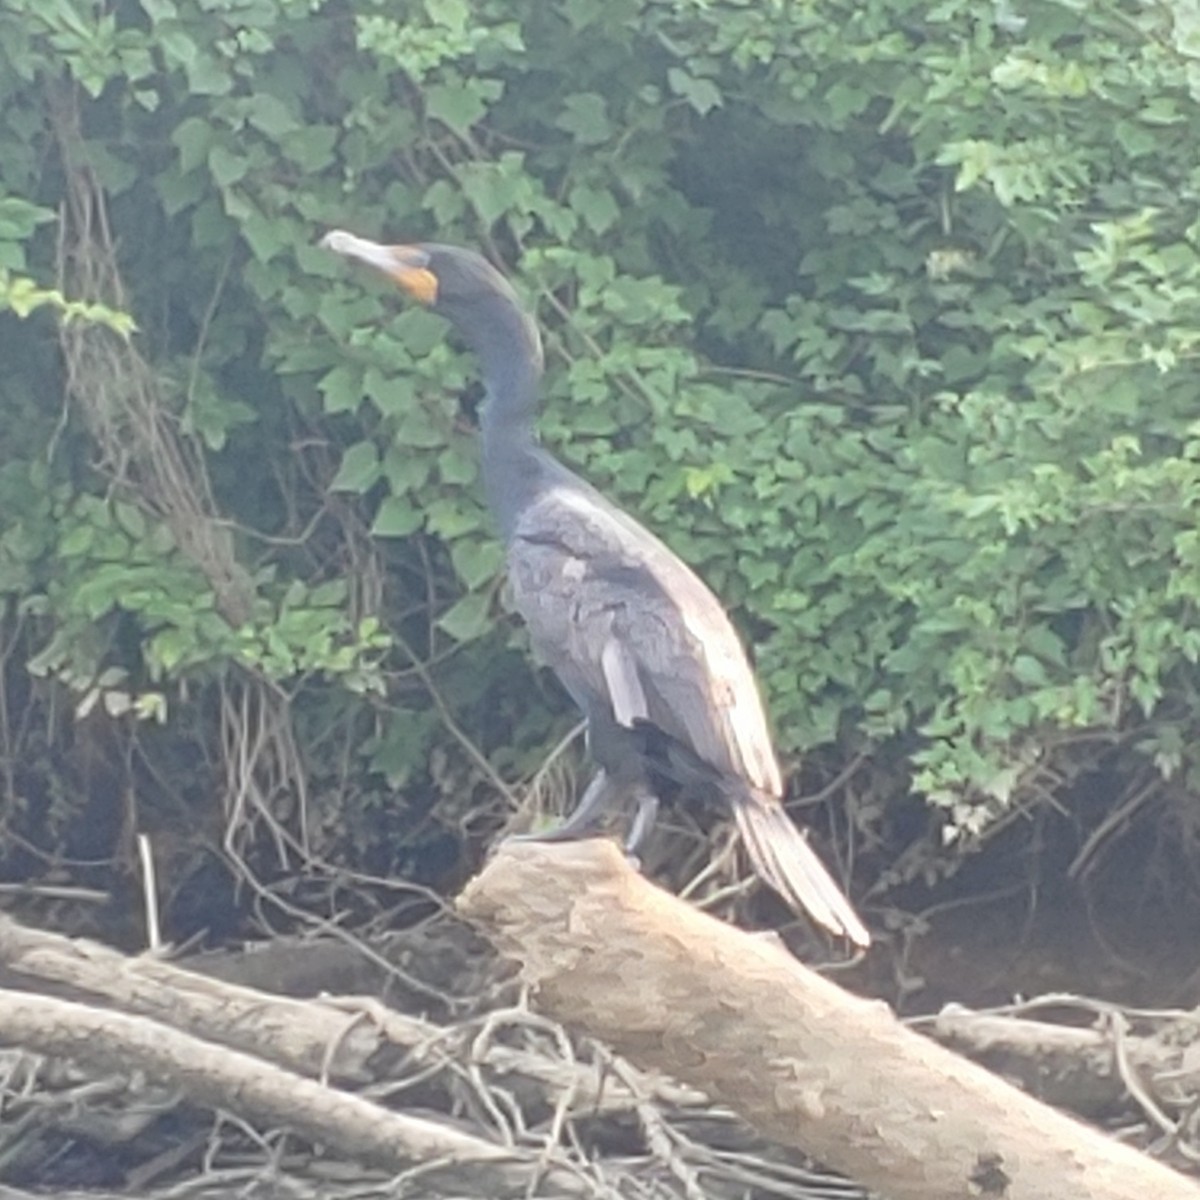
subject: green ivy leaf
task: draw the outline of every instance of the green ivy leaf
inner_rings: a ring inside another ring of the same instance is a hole
[[[382,471],[377,448],[374,442],[363,440],[345,449],[339,469],[329,486],[331,491],[341,491],[361,494],[369,490],[379,479]]]
[[[425,108],[429,117],[441,121],[458,132],[466,132],[484,116],[487,106],[477,92],[465,84],[460,83],[449,85],[432,85],[424,93]]]
[[[491,598],[489,593],[484,591],[466,593],[438,618],[437,625],[454,640],[461,643],[470,642],[482,636],[490,627],[490,614]]]
[[[362,367],[356,363],[342,363],[325,373],[317,387],[324,398],[324,409],[329,415],[355,411],[362,401],[364,388]]]
[[[452,31],[461,31],[466,28],[471,15],[471,10],[467,0],[424,0],[424,8],[431,21]]]
[[[308,124],[279,135],[279,143],[289,161],[308,172],[319,172],[333,163],[339,131],[335,126]]]
[[[471,485],[478,476],[478,450],[473,446],[452,445],[439,454],[437,460],[440,477],[444,483],[459,486]]]
[[[215,133],[211,124],[199,117],[186,117],[174,130],[170,139],[179,151],[179,163],[181,171],[186,173],[195,169],[206,161],[215,139]]]
[[[250,124],[261,132],[277,140],[299,128],[301,123],[290,107],[277,97],[265,92],[259,92],[250,97],[247,115]]]
[[[568,201],[572,209],[579,213],[588,227],[596,234],[604,234],[616,224],[620,216],[620,210],[611,192],[606,189],[599,189],[576,184],[569,194]]]
[[[244,178],[250,166],[250,160],[245,156],[237,153],[218,143],[211,148],[208,155],[208,164],[215,180],[222,188],[230,186]]]
[[[423,515],[408,496],[391,495],[385,498],[378,511],[371,528],[372,535],[379,537],[406,537],[416,532],[423,525]]]
[[[500,573],[504,562],[504,548],[496,539],[463,538],[452,543],[450,549],[451,557],[456,573],[466,587],[474,591],[493,579]]]
[[[14,196],[0,196],[0,239],[17,239],[29,237],[41,225],[53,222],[56,218],[55,211]]]
[[[570,134],[580,145],[587,146],[602,144],[613,136],[613,127],[608,115],[606,102],[603,96],[593,92],[569,95],[563,102],[563,110],[555,121],[556,126]]]
[[[703,116],[723,103],[720,90],[710,79],[697,77],[680,68],[669,68],[667,75],[668,85],[671,91],[685,100],[696,111]]]

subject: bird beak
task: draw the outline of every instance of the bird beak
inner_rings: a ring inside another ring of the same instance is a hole
[[[320,245],[345,257],[363,262],[384,273],[421,304],[431,305],[437,301],[438,278],[429,268],[429,254],[417,247],[404,245],[386,245],[362,238],[344,230],[332,230],[321,239]]]

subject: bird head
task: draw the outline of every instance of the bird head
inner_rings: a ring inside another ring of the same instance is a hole
[[[322,238],[321,245],[343,256],[363,262],[384,273],[415,300],[452,320],[458,310],[486,301],[494,301],[498,296],[519,306],[516,294],[501,273],[478,253],[463,248],[436,243],[396,244],[378,243],[343,230],[333,230]]]
[[[418,245],[390,245],[375,242],[338,228],[329,232],[323,236],[319,245],[341,255],[370,265],[386,275],[422,304],[431,305],[437,301],[439,280],[430,267],[431,256],[426,247]]]
[[[374,267],[400,286],[411,297],[457,326],[478,349],[490,329],[508,330],[504,336],[518,338],[524,345],[527,356],[541,368],[541,342],[514,289],[500,272],[478,253],[459,247],[437,243],[393,244],[378,243],[343,230],[333,230],[322,237],[320,245],[341,255]]]

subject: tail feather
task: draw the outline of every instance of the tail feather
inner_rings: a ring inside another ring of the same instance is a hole
[[[865,948],[870,944],[870,935],[839,887],[810,846],[805,836],[793,823],[778,800],[740,789],[730,797],[736,822],[751,863],[757,875],[794,909],[808,914],[812,920],[834,935],[844,937],[857,946]]]

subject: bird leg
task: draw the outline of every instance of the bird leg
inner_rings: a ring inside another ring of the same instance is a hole
[[[605,809],[614,798],[614,790],[606,772],[600,768],[590,782],[574,811],[558,824],[542,832],[514,835],[514,840],[543,841],[565,841],[574,840],[587,836]]]
[[[552,842],[576,840],[589,836],[605,809],[622,796],[624,789],[614,784],[602,767],[592,779],[573,812],[558,824],[542,832],[511,835],[511,840]],[[625,853],[634,866],[640,868],[639,849],[656,822],[659,806],[659,797],[644,783],[637,783],[626,793],[636,801],[637,807],[624,844]]]
[[[639,848],[655,824],[659,806],[659,797],[644,784],[638,784],[632,793],[637,802],[637,809],[625,842],[625,853],[633,864],[640,867]]]

